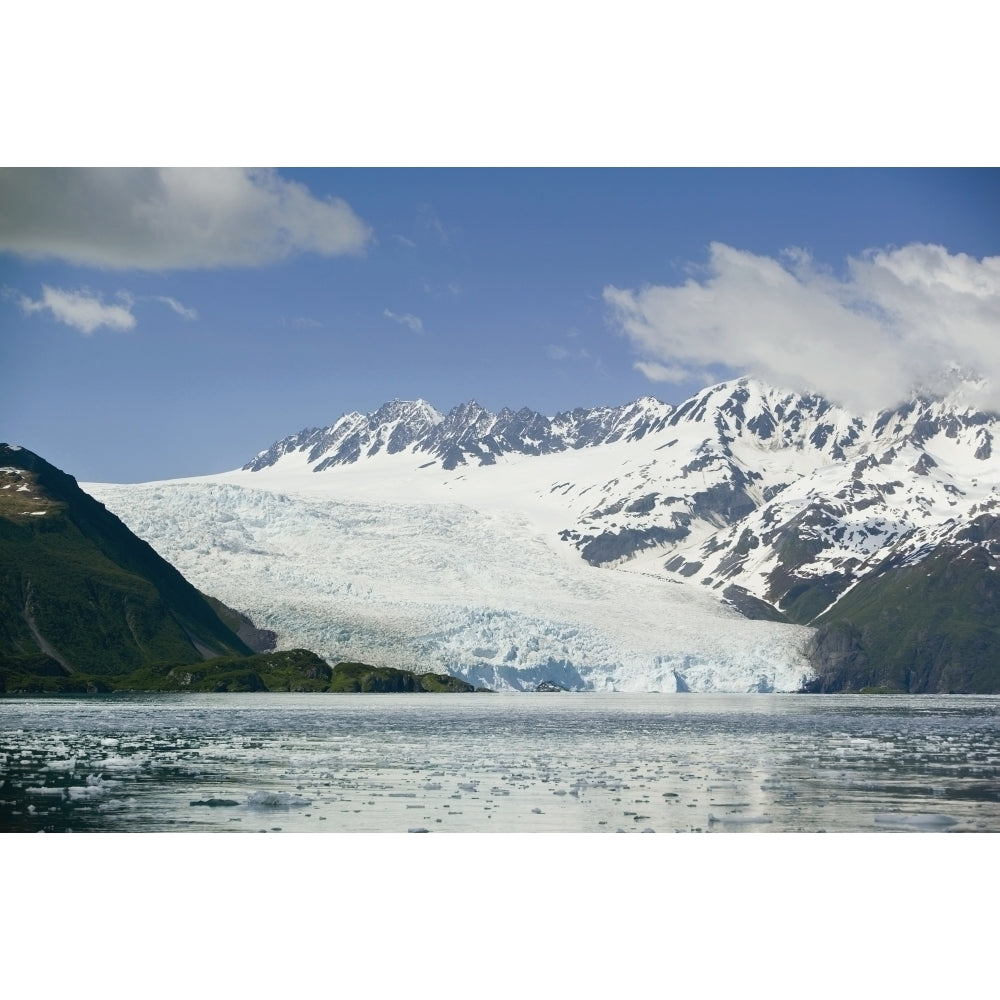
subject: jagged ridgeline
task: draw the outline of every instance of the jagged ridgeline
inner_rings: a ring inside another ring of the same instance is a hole
[[[561,507],[561,539],[592,565],[634,570],[688,582],[715,594],[749,618],[811,626],[819,629],[807,650],[819,691],[870,687],[912,691],[1000,691],[1000,483],[994,442],[1000,429],[997,413],[981,409],[982,386],[958,380],[945,396],[917,396],[893,410],[854,414],[818,396],[789,392],[746,378],[709,387],[676,407],[648,398],[617,408],[576,409],[548,418],[526,409],[493,414],[471,401],[442,416],[424,401],[388,403],[372,414],[349,413],[328,428],[307,430],[278,442],[243,468],[265,481],[270,470],[306,468],[319,480],[374,459],[383,464],[393,455],[402,473],[426,468],[463,474],[448,487],[456,498],[467,498],[473,481],[520,476],[540,506]],[[585,449],[588,464],[559,462],[559,456]]]
[[[372,414],[349,413],[327,428],[308,428],[274,443],[242,468],[246,471],[260,471],[276,464],[282,457],[299,451],[316,473],[382,454],[393,455],[406,451],[423,455],[448,472],[466,464],[491,465],[500,457],[511,453],[538,456],[614,442],[627,436],[634,439],[653,429],[661,429],[672,408],[648,396],[624,407],[578,408],[549,418],[526,407],[516,411],[505,408],[495,415],[473,400],[455,407],[447,414],[441,414],[424,400],[387,402]]]

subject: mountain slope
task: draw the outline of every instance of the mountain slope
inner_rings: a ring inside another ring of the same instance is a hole
[[[870,686],[915,693],[936,692],[990,693],[1000,690],[1000,574],[996,573],[1000,551],[1000,517],[984,513],[952,533],[919,561],[911,562],[897,554],[888,556],[818,621],[819,628],[811,644],[811,654],[819,674],[807,687],[819,691]]]
[[[201,594],[147,544],[134,536],[117,517],[80,489],[75,480],[28,450],[0,443],[0,667],[5,671],[56,675],[116,675],[160,662],[191,663],[226,654],[249,655],[250,650],[220,619]]]
[[[198,583],[257,616],[270,586],[278,601],[267,626],[338,657],[363,659],[396,649],[404,667],[418,654],[476,684],[524,686],[548,679],[569,687],[758,689],[795,687],[799,677],[827,691],[875,684],[907,690],[999,690],[993,605],[994,541],[991,518],[1000,514],[1000,469],[993,452],[1000,420],[974,407],[969,385],[958,383],[946,398],[918,397],[892,411],[855,415],[821,398],[789,392],[746,378],[709,387],[676,407],[646,397],[624,406],[574,410],[549,418],[525,409],[494,414],[472,401],[442,415],[423,401],[388,403],[370,415],[347,414],[330,427],[300,432],[259,453],[243,470],[187,483],[91,488]],[[228,587],[213,559],[229,560],[234,583]],[[199,544],[184,536],[196,524]]]

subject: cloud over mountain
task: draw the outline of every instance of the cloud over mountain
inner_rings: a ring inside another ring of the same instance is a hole
[[[0,251],[11,251],[28,258],[59,258],[79,265],[115,269],[162,270],[262,265],[307,251],[330,257],[364,252],[372,232],[344,200],[314,197],[304,185],[280,177],[274,170],[201,169],[0,169]]]
[[[788,250],[778,260],[713,242],[707,266],[680,286],[648,286],[636,291],[607,286],[603,296],[616,322],[640,356],[635,367],[653,380],[679,382],[688,379],[710,380],[720,370],[750,371],[766,379],[804,391],[817,391],[860,411],[894,405],[916,386],[933,387],[943,371],[955,366],[1000,384],[1000,257],[977,258],[936,245],[912,244],[899,248],[873,250],[848,260],[845,273],[838,275],[801,250]]]

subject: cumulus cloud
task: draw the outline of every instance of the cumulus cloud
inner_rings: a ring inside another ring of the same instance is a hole
[[[126,293],[119,293],[119,303],[106,305],[98,297],[85,289],[73,292],[44,286],[41,300],[33,300],[25,296],[20,297],[19,304],[26,314],[48,311],[56,319],[89,335],[102,326],[121,331],[133,329],[137,321],[132,313],[133,299]]]
[[[839,276],[798,248],[786,252],[778,259],[712,243],[706,269],[679,286],[648,286],[636,291],[607,286],[603,294],[613,318],[639,355],[636,367],[650,379],[675,383],[749,373],[799,391],[815,391],[860,411],[898,404],[915,387],[935,389],[943,372],[956,368],[985,378],[1000,391],[1000,256],[980,259],[935,245],[913,244],[900,248],[871,250],[847,260],[846,271]]]
[[[57,258],[81,265],[114,269],[160,270],[264,265],[306,251],[328,256],[363,253],[372,232],[343,199],[314,197],[305,185],[284,179],[272,170],[199,169],[0,169],[0,249],[34,259]]]
[[[410,313],[402,314],[397,314],[386,308],[383,314],[386,317],[406,327],[415,333],[423,333],[423,323],[420,318]]]

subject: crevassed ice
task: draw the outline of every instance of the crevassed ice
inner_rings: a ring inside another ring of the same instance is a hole
[[[696,587],[630,572],[589,566],[516,509],[480,509],[456,503],[390,503],[313,493],[275,492],[235,484],[203,481],[86,488],[201,589],[249,615],[256,624],[279,633],[281,647],[307,646],[332,661],[350,659],[410,669],[450,672],[482,687],[530,689],[545,679],[571,689],[642,691],[761,691],[798,689],[811,671],[801,652],[809,629],[747,620]]]

